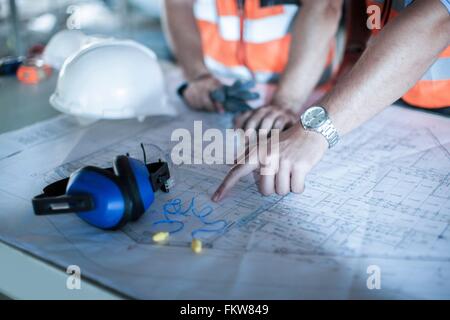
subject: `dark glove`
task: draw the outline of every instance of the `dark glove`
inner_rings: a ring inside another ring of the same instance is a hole
[[[250,81],[242,82],[241,80],[237,80],[233,85],[229,86],[225,86],[225,85],[214,91],[210,93],[210,98],[214,101],[222,104],[224,108],[227,112],[237,113],[252,110],[252,108],[248,105],[246,101],[249,101],[259,99],[260,95],[257,93],[249,91],[255,86],[255,81]]]

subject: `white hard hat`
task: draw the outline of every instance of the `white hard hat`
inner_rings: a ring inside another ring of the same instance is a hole
[[[60,69],[65,60],[71,55],[75,53],[81,49],[84,44],[86,40],[86,36],[80,31],[76,30],[63,30],[54,35],[49,42],[46,47],[43,53],[43,59],[45,63],[51,66],[56,69]]]
[[[43,59],[46,64],[51,66],[56,69],[60,69],[67,58],[76,53],[86,46],[99,42],[107,40],[113,40],[113,38],[109,38],[102,36],[89,36],[78,30],[67,30],[67,29],[59,32],[54,35],[46,46],[43,55]]]
[[[70,57],[65,61],[60,72],[56,90],[50,99],[51,105],[60,111],[84,119],[120,119],[137,118],[142,121],[146,116],[157,115],[175,115],[175,110],[166,101],[164,78],[155,54],[149,49],[133,41],[125,40],[114,40],[110,39],[91,44]]]

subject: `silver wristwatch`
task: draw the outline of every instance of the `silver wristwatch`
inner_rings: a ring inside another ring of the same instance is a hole
[[[328,115],[327,111],[323,107],[319,106],[312,106],[305,111],[301,116],[301,122],[305,130],[317,132],[323,135],[328,142],[330,148],[336,145],[339,141],[339,135],[336,129]]]

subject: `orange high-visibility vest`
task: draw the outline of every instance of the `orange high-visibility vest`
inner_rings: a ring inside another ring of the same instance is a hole
[[[205,64],[212,73],[220,77],[228,78],[253,79],[261,83],[276,83],[284,70],[288,61],[291,38],[290,30],[298,11],[298,6],[291,4],[260,7],[260,0],[196,0],[194,7],[194,13],[202,41]],[[322,78],[322,83],[329,79],[335,69],[334,59],[335,41],[333,41],[329,54],[327,67]]]
[[[411,89],[403,96],[403,100],[414,106],[433,109],[434,108],[450,107],[450,45],[442,52],[437,60],[424,75],[421,80],[418,81],[415,86]],[[400,11],[407,7],[407,5],[412,1],[398,0],[368,0],[367,5],[378,5],[382,13],[382,26],[389,21],[399,15]],[[379,30],[373,30],[375,35]]]

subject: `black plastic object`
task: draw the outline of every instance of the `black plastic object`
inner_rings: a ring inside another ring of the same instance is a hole
[[[52,194],[48,192],[45,194],[43,194],[34,198],[32,203],[35,211],[36,215],[46,215],[49,211],[53,214],[62,214],[74,212],[84,212],[92,210],[95,206],[92,197],[88,195],[61,195],[61,192],[53,192],[59,196],[53,197],[51,202],[48,201],[48,194]]]
[[[266,7],[280,5],[286,5],[290,4],[291,5],[295,5],[299,6],[300,5],[300,1],[298,0],[260,0],[260,6],[262,7]]]
[[[0,75],[15,75],[19,67],[23,64],[24,60],[24,57],[20,57],[8,56],[9,57],[0,58]]]
[[[167,162],[160,161],[156,163],[151,163],[146,165],[151,177],[151,183],[154,191],[160,190],[166,193],[170,192],[169,191],[170,185],[169,179],[170,181],[170,174],[168,164]]]

